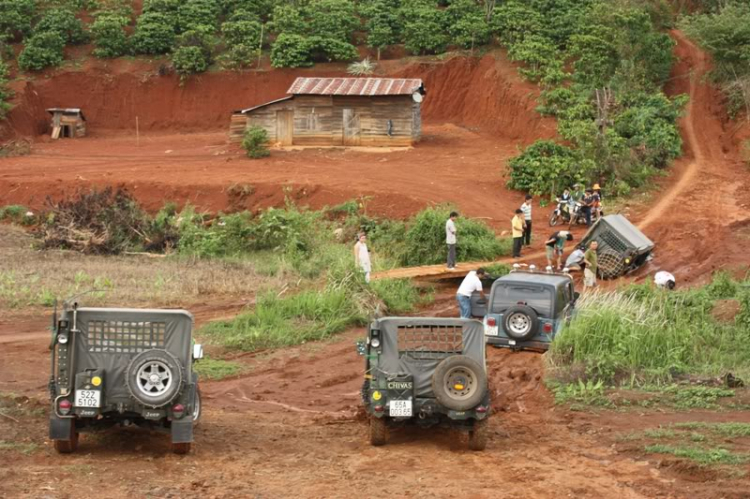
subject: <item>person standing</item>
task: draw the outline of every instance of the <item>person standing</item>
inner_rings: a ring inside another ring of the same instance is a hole
[[[529,247],[531,242],[532,220],[532,201],[533,197],[529,194],[526,194],[524,203],[520,207],[523,213],[525,222],[524,237],[524,244]]]
[[[582,204],[581,209],[585,217],[587,227],[591,227],[592,215],[592,211],[594,203],[594,198],[592,189],[586,189],[585,194],[582,200]]]
[[[455,221],[459,216],[457,212],[453,211],[450,214],[449,218],[446,222],[445,228],[446,232],[446,242],[448,250],[447,261],[447,268],[451,270],[455,269],[456,263],[456,246],[457,242]]]
[[[474,292],[479,292],[484,299],[483,287],[481,280],[485,275],[486,273],[482,267],[474,271],[469,272],[463,280],[458,290],[456,295],[461,318],[471,318],[471,297]]]
[[[521,255],[521,250],[523,243],[525,225],[524,223],[523,212],[521,209],[517,209],[512,220],[512,229],[513,247],[512,254],[513,258],[519,258]]]
[[[366,234],[360,232],[357,243],[354,246],[354,251],[355,263],[362,271],[365,275],[365,282],[370,283],[371,263],[370,256],[366,242]]]
[[[556,270],[562,270],[561,262],[565,241],[573,241],[573,235],[568,231],[558,231],[553,233],[545,243],[545,247],[548,266],[553,266],[553,261],[556,256],[557,263]]]
[[[586,266],[584,270],[584,288],[592,288],[596,286],[598,265],[597,258],[598,241],[593,241],[589,244],[589,248],[584,255],[584,262]]]

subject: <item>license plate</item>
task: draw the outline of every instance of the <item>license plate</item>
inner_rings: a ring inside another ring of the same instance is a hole
[[[411,417],[413,413],[412,410],[412,400],[391,400],[389,406],[389,415],[392,417]]]
[[[75,407],[100,407],[101,392],[97,390],[76,390],[75,399]]]
[[[516,341],[514,340],[509,340],[509,344],[512,345],[516,345]]]
[[[498,336],[498,327],[496,326],[485,326],[485,335],[490,336]]]

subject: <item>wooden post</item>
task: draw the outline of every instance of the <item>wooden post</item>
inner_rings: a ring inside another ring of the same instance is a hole
[[[141,146],[140,145],[139,130],[139,119],[137,115],[136,118],[136,129],[137,143],[137,147]]]

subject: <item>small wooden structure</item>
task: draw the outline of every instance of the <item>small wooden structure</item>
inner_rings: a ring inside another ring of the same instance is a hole
[[[81,109],[75,108],[51,108],[46,111],[52,116],[51,127],[52,127],[51,136],[54,140],[63,137],[84,137],[86,134],[86,121]]]
[[[230,128],[230,139],[240,141],[246,128],[259,125],[267,131],[271,143],[284,146],[297,145],[322,146],[408,146],[419,140],[421,133],[420,105],[426,92],[421,79],[365,78],[307,78],[301,77],[296,79],[287,92],[288,96],[257,106],[233,112]]]

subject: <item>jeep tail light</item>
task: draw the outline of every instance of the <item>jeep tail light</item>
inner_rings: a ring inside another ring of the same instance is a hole
[[[383,412],[384,408],[384,406],[380,405],[375,405],[373,408],[375,412]]]
[[[486,413],[488,409],[487,407],[483,406],[479,405],[481,406],[476,407],[475,411],[478,413]]]
[[[551,323],[545,323],[543,326],[543,331],[548,334],[552,333],[553,329],[553,327]]]
[[[72,408],[72,403],[68,400],[64,399],[60,401],[59,406],[58,405],[60,414],[65,415],[69,414]]]
[[[489,317],[487,320],[487,325],[491,327],[495,327],[497,325],[497,321],[496,320],[494,317]]]
[[[184,406],[181,404],[177,404],[173,406],[172,411],[174,417],[178,419],[182,418],[184,416],[185,410]]]

